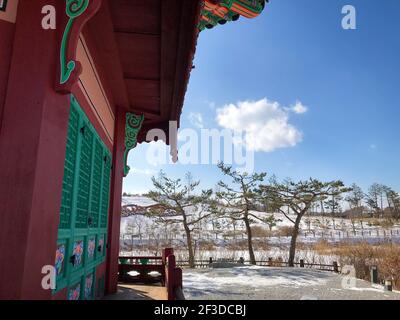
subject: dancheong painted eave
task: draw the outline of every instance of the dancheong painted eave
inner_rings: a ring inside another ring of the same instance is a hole
[[[199,30],[202,31],[207,28],[210,29],[220,24],[222,25],[230,21],[236,21],[242,16],[246,18],[254,18],[260,15],[264,9],[266,4],[270,0],[205,0],[203,8],[198,26]]]

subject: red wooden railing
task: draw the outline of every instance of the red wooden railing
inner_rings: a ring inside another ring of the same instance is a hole
[[[163,250],[161,257],[157,256],[119,256],[118,277],[119,282],[126,283],[155,283],[160,282],[166,288],[167,292],[168,300],[184,300],[184,297],[182,287],[182,269],[176,266],[176,260],[172,248],[167,248]],[[134,271],[138,273],[137,275],[130,275],[129,273]],[[159,275],[152,275],[151,272],[157,272]]]

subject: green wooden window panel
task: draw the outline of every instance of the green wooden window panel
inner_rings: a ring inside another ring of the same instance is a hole
[[[57,282],[56,292],[67,287],[68,299],[93,299],[96,281],[95,273],[96,267],[105,261],[110,190],[112,158],[111,154],[80,107],[75,97],[71,96],[71,106],[67,140],[62,196],[56,258]],[[93,276],[90,294],[87,288],[91,280],[89,276]]]
[[[104,150],[100,142],[97,140],[95,141],[94,150],[93,173],[91,196],[91,200],[90,217],[92,220],[92,226],[96,229],[99,225],[99,217],[101,202],[102,173],[103,167],[103,156]]]
[[[84,229],[88,227],[88,219],[90,196],[90,192],[92,173],[92,154],[94,134],[90,129],[89,124],[85,121],[80,129],[81,133],[81,146],[79,164],[79,180],[78,184],[77,205],[75,228]]]
[[[100,223],[100,227],[102,228],[106,228],[108,223],[108,217],[109,201],[110,185],[111,161],[111,157],[109,154],[105,154],[104,157],[104,164],[103,181],[101,195],[101,204]]]
[[[79,121],[79,116],[77,108],[71,108],[70,115],[68,130],[65,165],[64,168],[64,173],[63,186],[61,207],[60,214],[60,229],[69,229],[71,225],[72,204],[73,198],[73,191],[75,183],[75,176],[74,176],[76,165],[77,150],[76,146],[78,145]]]

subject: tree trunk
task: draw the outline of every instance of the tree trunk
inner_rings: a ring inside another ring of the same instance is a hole
[[[245,223],[247,236],[250,261],[251,264],[256,265],[256,262],[253,248],[252,241],[252,233],[249,220],[250,219],[246,218],[244,219],[243,219]]]
[[[303,214],[298,214],[296,219],[291,239],[289,254],[289,258],[288,265],[290,267],[294,267],[294,263],[296,250],[297,236],[298,238],[300,224]]]
[[[189,259],[189,267],[191,268],[195,268],[195,260],[193,246],[191,235],[191,232],[189,228],[186,224],[184,224],[184,228],[185,230],[187,243]]]

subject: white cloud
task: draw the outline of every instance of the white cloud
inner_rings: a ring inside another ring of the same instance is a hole
[[[189,120],[192,124],[193,125],[198,128],[203,128],[203,118],[201,114],[199,113],[190,113],[188,117]]]
[[[235,131],[244,131],[245,135],[244,142],[249,150],[271,152],[277,149],[282,148],[294,147],[302,141],[303,136],[302,132],[293,125],[289,123],[289,112],[290,108],[283,107],[277,102],[270,101],[265,98],[258,101],[244,101],[233,104],[226,105],[221,108],[217,109],[217,122],[221,127]]]
[[[295,105],[291,107],[291,109],[294,113],[298,114],[302,114],[307,112],[308,110],[308,108],[299,101],[297,101]]]

